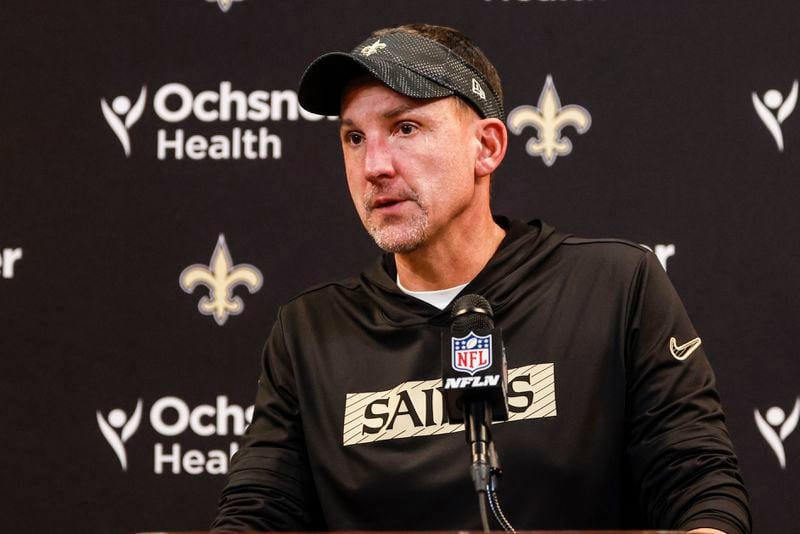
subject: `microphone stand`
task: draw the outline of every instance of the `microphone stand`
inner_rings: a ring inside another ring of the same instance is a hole
[[[491,408],[487,400],[482,400],[473,402],[465,403],[465,438],[470,445],[471,455],[471,462],[470,471],[475,491],[478,495],[481,519],[484,532],[490,531],[486,506],[488,488],[492,469],[490,463],[490,449],[494,449],[491,438],[491,433],[489,428],[491,424]]]
[[[491,472],[491,468],[489,460],[489,449],[492,443],[490,428],[491,422],[491,410],[486,400],[466,403],[465,416],[465,435],[471,451],[471,475],[476,492],[485,492],[488,485]]]
[[[487,499],[494,517],[506,532],[517,533],[505,516],[501,508],[496,492],[498,479],[502,474],[502,469],[491,434],[492,412],[489,400],[483,400],[465,403],[465,433],[466,441],[470,444],[471,458],[470,472],[474,488],[478,496],[481,519],[484,532],[490,531],[486,506]]]

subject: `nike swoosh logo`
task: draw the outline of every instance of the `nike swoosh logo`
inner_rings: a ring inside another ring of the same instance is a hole
[[[698,348],[699,348],[702,342],[699,337],[693,339],[681,345],[677,345],[677,341],[675,337],[671,337],[669,343],[670,352],[675,359],[681,361],[685,360]]]

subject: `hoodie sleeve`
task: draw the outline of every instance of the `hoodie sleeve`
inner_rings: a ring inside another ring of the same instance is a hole
[[[234,456],[231,463],[228,482],[219,501],[217,516],[210,527],[214,531],[261,531],[272,530],[285,531],[324,530],[308,462],[300,412],[296,394],[294,375],[290,356],[286,348],[280,311],[264,350],[252,422],[245,433],[242,447]]]
[[[729,534],[748,534],[751,529],[749,506],[733,447],[727,431],[713,372],[706,357],[701,340],[691,324],[682,303],[654,254],[648,252],[640,262],[631,285],[630,301],[630,320],[626,345],[628,457],[639,498],[649,524],[684,530],[702,527],[719,529]]]

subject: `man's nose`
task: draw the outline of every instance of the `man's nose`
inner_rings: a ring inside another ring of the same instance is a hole
[[[386,140],[378,139],[372,139],[367,142],[365,155],[364,166],[365,175],[366,179],[372,181],[384,178],[391,178],[394,174],[394,170],[392,160],[392,152]]]

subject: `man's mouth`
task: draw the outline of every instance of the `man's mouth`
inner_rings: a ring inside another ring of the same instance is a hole
[[[407,187],[389,188],[377,188],[368,190],[364,199],[364,207],[367,213],[375,212],[387,216],[400,215],[405,212],[406,206],[410,203],[414,203],[419,204],[419,198],[415,191]]]
[[[409,199],[402,197],[382,196],[378,196],[372,201],[370,208],[372,210],[390,208],[398,205],[409,200]]]

